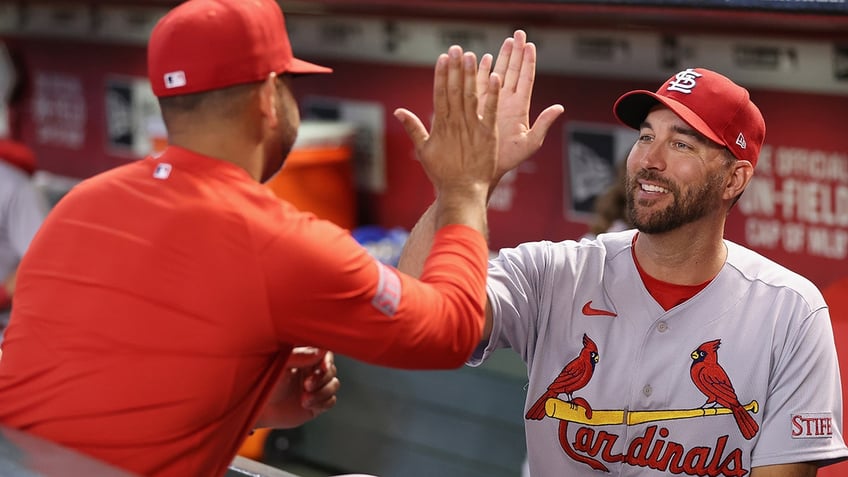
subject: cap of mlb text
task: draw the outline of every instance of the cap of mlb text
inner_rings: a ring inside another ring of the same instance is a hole
[[[737,159],[749,161],[752,165],[756,165],[765,134],[765,122],[759,109],[750,99],[748,91],[721,74],[702,68],[690,68],[676,74],[667,80],[655,93],[644,90],[631,91],[621,96],[616,102],[613,109],[616,116],[622,123],[638,130],[651,108],[660,103],[666,106],[697,131],[713,141],[728,148]]]
[[[152,31],[148,46],[148,76],[156,97],[162,97],[202,92],[266,79],[269,73],[330,73],[331,69],[298,59],[293,56],[282,11],[274,0],[189,0],[179,5],[161,18]]]

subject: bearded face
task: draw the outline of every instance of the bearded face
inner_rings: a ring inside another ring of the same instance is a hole
[[[719,169],[708,176],[703,183],[681,186],[662,177],[657,171],[650,169],[641,169],[635,175],[626,177],[626,199],[628,220],[641,232],[651,234],[658,234],[671,231],[700,219],[722,207],[722,195],[724,187],[724,173]],[[668,190],[672,202],[661,209],[657,209],[656,199],[642,199],[637,201],[635,196],[640,187],[639,179],[643,179]]]

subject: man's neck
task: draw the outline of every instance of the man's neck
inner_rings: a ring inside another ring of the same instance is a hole
[[[213,131],[205,131],[201,133],[183,133],[169,137],[169,143],[205,156],[232,163],[246,171],[250,176],[259,182],[263,168],[261,149],[258,144],[250,144],[243,141],[238,141],[238,136],[230,132],[217,133]]]
[[[656,279],[675,284],[686,285],[700,284],[713,278],[721,269],[727,259],[727,250],[723,240],[724,222],[717,226],[713,224],[696,223],[688,224],[675,230],[660,234],[648,234],[640,232],[634,245],[637,259],[645,272]]]

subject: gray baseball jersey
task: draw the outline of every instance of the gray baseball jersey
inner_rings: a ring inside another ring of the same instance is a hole
[[[840,379],[833,336],[825,303],[817,288],[804,278],[739,245],[725,241],[729,257],[718,275],[694,297],[665,312],[644,287],[632,257],[633,230],[601,235],[595,240],[529,243],[501,251],[490,263],[488,289],[494,317],[491,339],[468,363],[476,366],[497,348],[510,347],[520,354],[528,367],[529,382],[525,420],[530,471],[534,477],[592,475],[607,471],[612,475],[657,475],[744,476],[757,466],[794,462],[839,460],[848,457],[841,430],[842,415]]]
[[[0,282],[14,270],[28,247],[31,240],[43,221],[46,213],[45,201],[33,184],[28,175],[16,167],[5,162],[0,159]],[[0,330],[8,317],[8,313],[0,312]]]

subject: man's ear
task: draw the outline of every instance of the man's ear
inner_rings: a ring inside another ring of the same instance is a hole
[[[728,183],[725,190],[725,199],[731,199],[742,193],[750,182],[754,171],[753,165],[748,160],[736,160],[733,164]]]
[[[276,103],[278,99],[276,84],[276,73],[271,72],[263,82],[259,90],[259,97],[260,109],[262,116],[269,128],[274,129],[278,126],[279,122]]]

